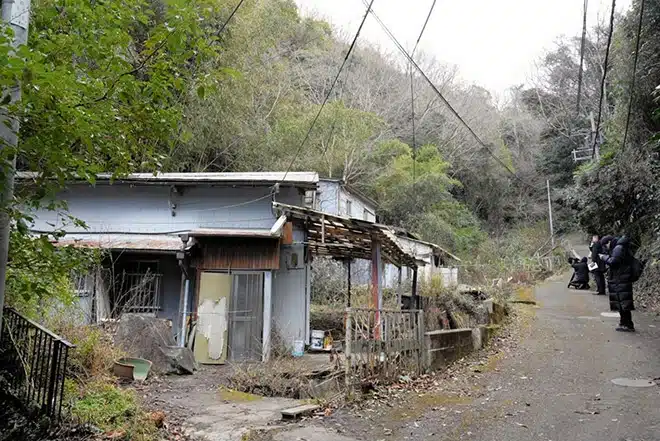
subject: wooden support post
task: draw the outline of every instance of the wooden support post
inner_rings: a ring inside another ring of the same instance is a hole
[[[412,298],[411,296],[413,306],[412,309],[421,309],[419,303],[419,301],[417,291],[418,286],[417,288],[418,281],[417,283],[418,275],[418,270],[417,268],[413,268],[412,290]]]
[[[397,295],[397,305],[400,310],[401,306],[403,292],[402,275],[402,266],[398,266],[398,274]]]
[[[321,218],[321,236],[322,234],[321,241],[323,243],[325,243],[325,215],[322,215]]]
[[[350,397],[352,384],[351,372],[352,358],[351,360],[352,346],[352,317],[351,308],[347,308],[346,311],[345,338],[345,345],[344,349],[345,359],[345,376],[346,392],[348,397]]]
[[[372,263],[371,267],[372,271],[372,302],[373,306],[376,311],[375,315],[374,334],[376,340],[380,340],[381,334],[380,310],[382,309],[382,277],[381,270],[382,272],[381,255],[381,245],[378,237],[374,234],[371,239],[371,245]]]
[[[347,275],[347,300],[346,305],[347,307],[351,307],[351,290],[352,286],[351,275],[351,259],[347,259],[346,261]]]

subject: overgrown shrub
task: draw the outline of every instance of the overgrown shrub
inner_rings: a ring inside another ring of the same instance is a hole
[[[137,397],[132,390],[124,390],[111,383],[104,381],[93,381],[77,387],[70,383],[67,387],[69,393],[75,392],[78,396],[68,397],[72,400],[71,415],[84,423],[89,423],[99,428],[114,439],[121,439],[135,441],[149,441],[153,439],[156,433],[156,428],[149,416],[141,407]]]
[[[76,326],[70,325],[56,328],[56,332],[63,336],[76,346],[75,350],[70,351],[68,365],[68,375],[81,381],[85,380],[105,378],[110,375],[114,360],[121,358],[124,354],[118,347],[113,346],[112,337],[105,330],[98,326]]]

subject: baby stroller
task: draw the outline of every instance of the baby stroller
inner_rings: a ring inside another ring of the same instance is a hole
[[[588,260],[585,256],[580,260],[569,257],[569,262],[574,270],[571,279],[568,284],[568,289],[586,290],[590,290],[589,281],[589,277]]]

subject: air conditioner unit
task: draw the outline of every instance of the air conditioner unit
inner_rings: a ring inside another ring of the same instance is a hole
[[[301,269],[305,267],[305,260],[304,247],[300,246],[296,246],[288,249],[285,253],[285,260],[287,269]]]

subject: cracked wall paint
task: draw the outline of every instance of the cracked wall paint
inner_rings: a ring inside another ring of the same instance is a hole
[[[224,297],[216,301],[209,299],[205,299],[199,307],[198,331],[208,340],[208,355],[210,359],[217,360],[221,358],[223,354],[225,345],[225,337],[227,329],[227,299]]]

